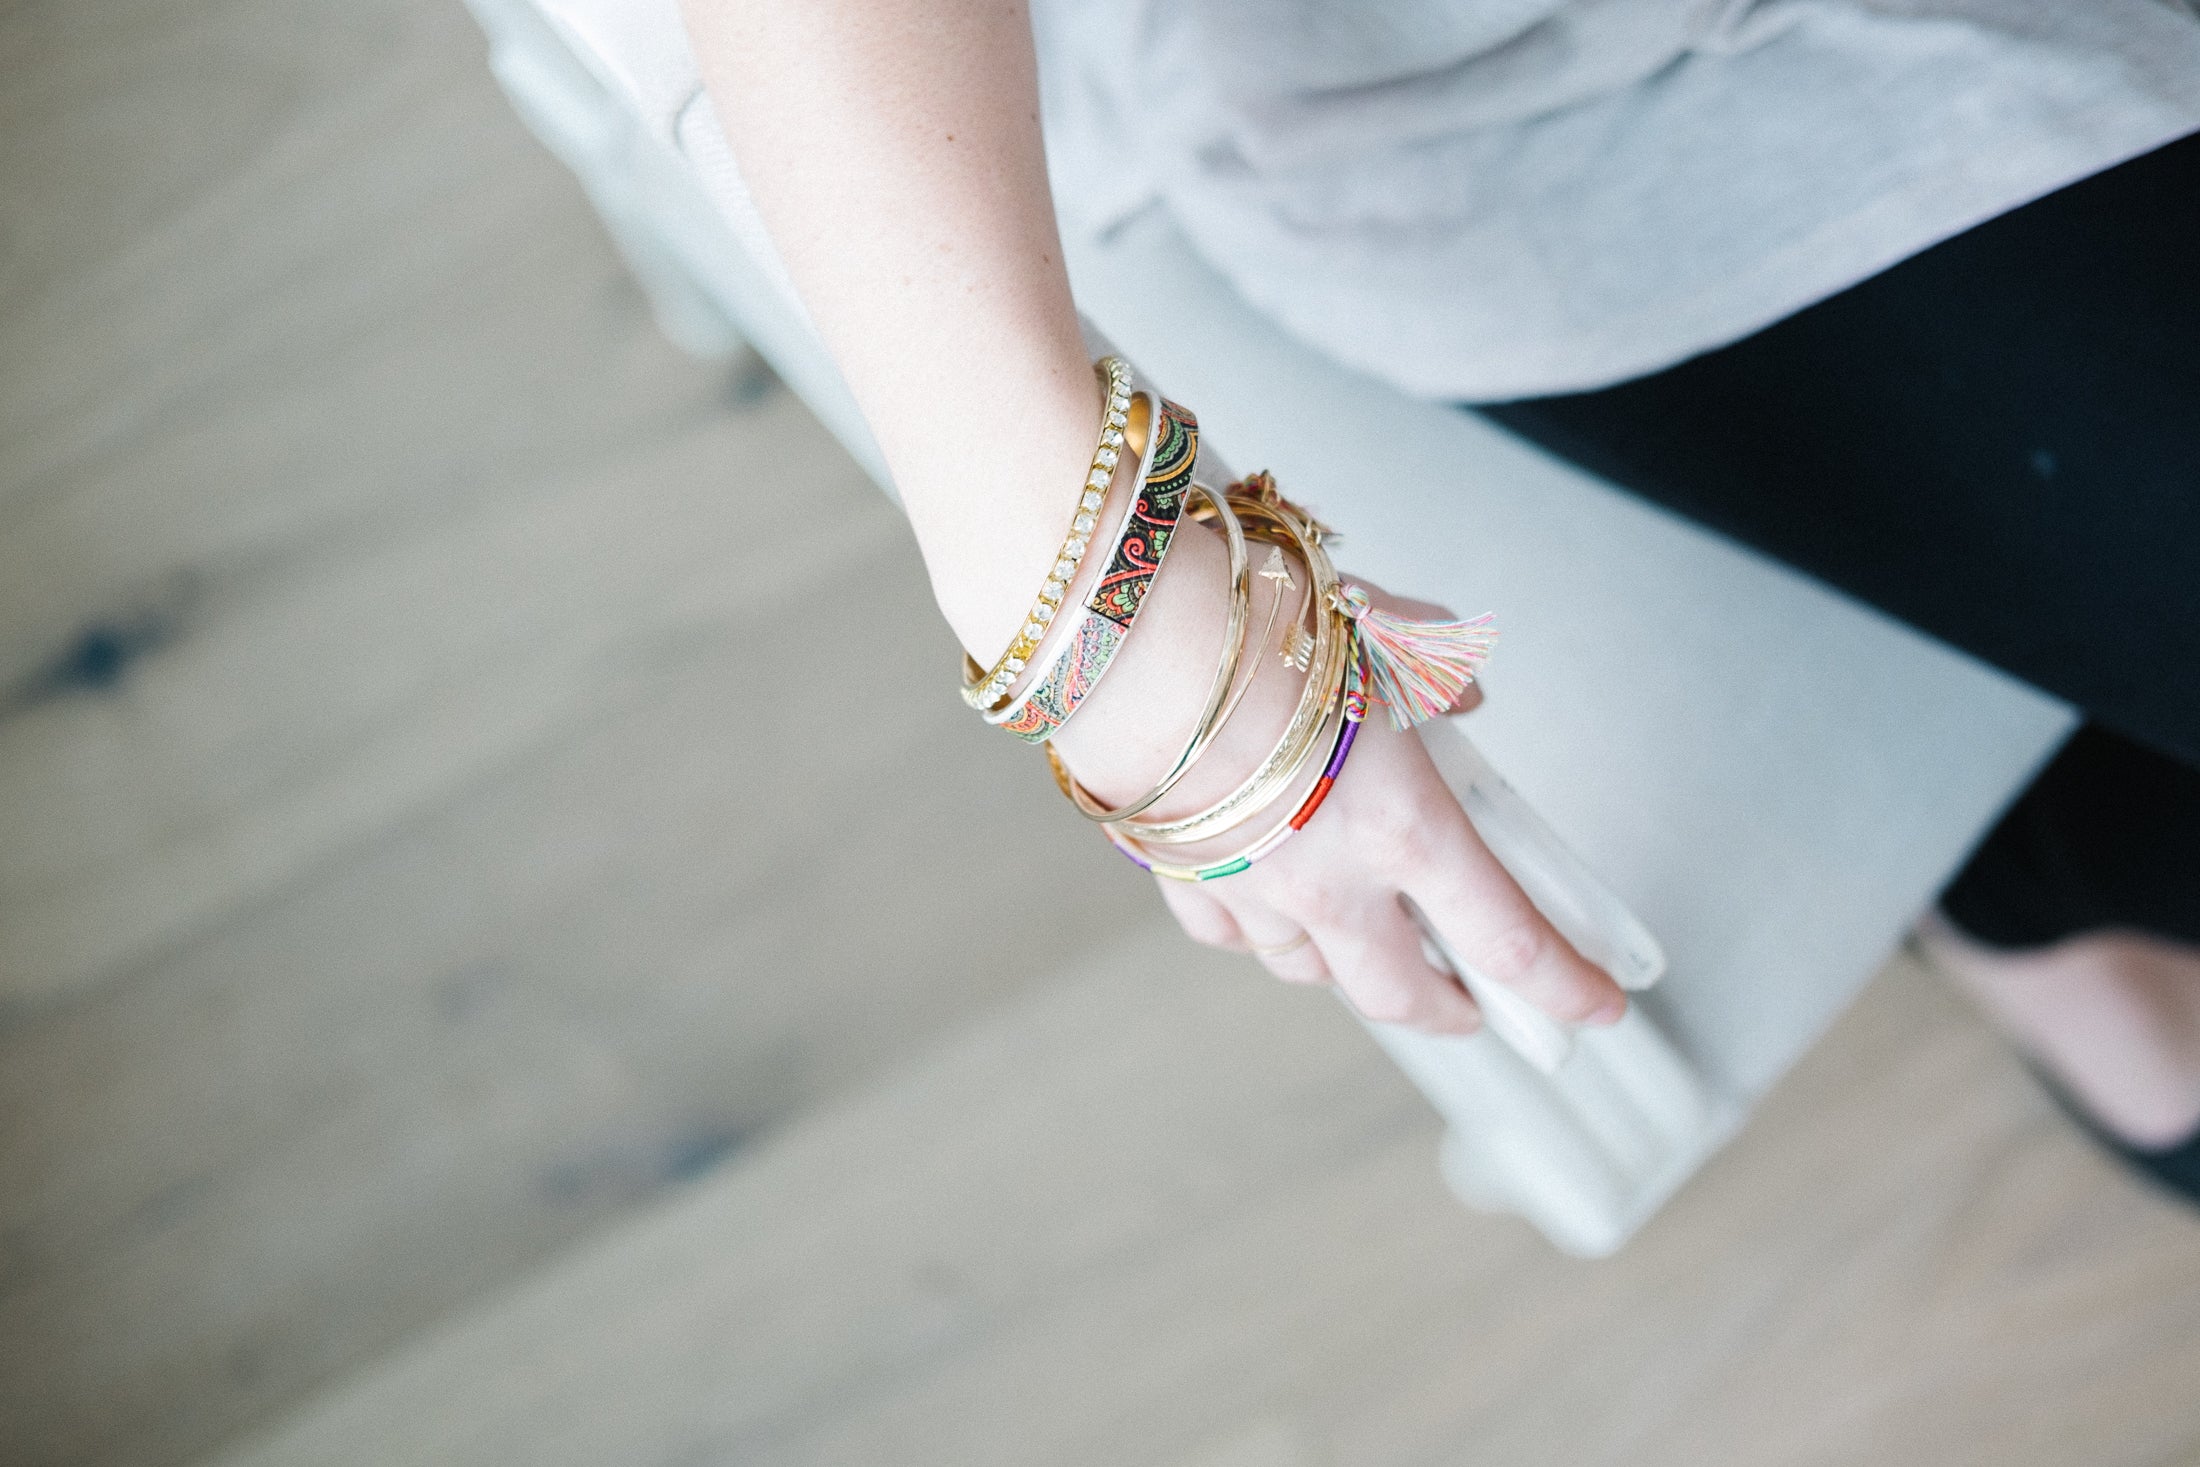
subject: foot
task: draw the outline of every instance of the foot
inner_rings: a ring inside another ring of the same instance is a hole
[[[2200,950],[2124,931],[2084,934],[2043,949],[2007,950],[1988,947],[1962,933],[1935,912],[1918,924],[1918,940],[1930,960],[1970,995],[1992,1020],[2108,1134],[2141,1151],[2161,1151],[2187,1142],[2200,1128]]]

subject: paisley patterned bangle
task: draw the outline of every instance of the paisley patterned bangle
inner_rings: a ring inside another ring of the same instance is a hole
[[[1246,535],[1226,495],[1194,480],[1190,492],[1205,499],[1225,537],[1229,568],[1229,606],[1223,637],[1223,647],[1199,721],[1168,771],[1139,796],[1112,810],[1083,811],[1089,819],[1104,822],[1124,821],[1143,812],[1167,796],[1190,771],[1212,743],[1235,702],[1231,697],[1246,645],[1252,578]]]
[[[998,706],[1040,645],[1083,558],[1121,452],[1131,399],[1131,381],[1128,367],[1119,357],[1107,356],[1094,363],[1105,389],[1100,435],[1074,518],[1053,566],[1024,623],[1004,653],[990,670],[979,669],[970,660],[962,690],[964,701],[975,710],[990,710]]]
[[[1250,538],[1277,535],[1296,548],[1308,567],[1316,613],[1310,647],[1301,642],[1289,660],[1309,673],[1291,720],[1265,761],[1232,792],[1202,811],[1169,820],[1135,819],[1124,822],[1123,832],[1145,846],[1190,844],[1208,840],[1248,822],[1286,794],[1310,759],[1315,758],[1346,666],[1358,644],[1354,624],[1329,604],[1339,583],[1322,541],[1324,529],[1301,510],[1273,494],[1233,494],[1231,500]],[[1047,752],[1065,792],[1089,817],[1105,806],[1069,776],[1051,747]]]
[[[1077,624],[1068,632],[1029,691],[1005,707],[986,713],[986,720],[1033,744],[1044,743],[1065,723],[1105,673],[1130,630],[1177,527],[1192,480],[1198,445],[1197,420],[1189,410],[1162,399],[1154,430],[1149,434],[1137,498],[1119,526],[1113,550]]]

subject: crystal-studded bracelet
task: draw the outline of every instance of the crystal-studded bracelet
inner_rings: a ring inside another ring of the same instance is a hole
[[[1044,743],[1060,728],[1099,682],[1127,637],[1174,534],[1191,484],[1197,455],[1198,427],[1193,413],[1176,404],[1159,399],[1141,464],[1137,496],[1119,524],[1110,554],[1076,624],[1065,631],[1050,658],[1023,696],[986,714],[986,720],[1031,743]],[[966,676],[976,669],[966,658]]]
[[[1097,444],[1072,522],[1055,561],[1023,624],[991,670],[978,669],[972,660],[961,690],[965,703],[981,712],[998,707],[1041,644],[1084,557],[1123,448],[1133,392],[1128,365],[1112,354],[1094,363],[1104,389],[1102,420]]]

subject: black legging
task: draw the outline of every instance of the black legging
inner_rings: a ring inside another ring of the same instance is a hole
[[[2025,947],[2101,926],[2133,927],[2200,944],[2200,282],[2200,133],[1975,227],[1729,347],[1606,390],[1480,407],[1498,423],[1642,495],[1771,554],[2082,707],[2091,721],[2005,816],[1942,898],[1950,917],[1988,942]]]

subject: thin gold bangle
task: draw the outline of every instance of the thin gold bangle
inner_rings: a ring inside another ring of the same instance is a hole
[[[1259,527],[1288,535],[1307,563],[1311,583],[1309,597],[1316,610],[1314,645],[1308,660],[1306,688],[1294,716],[1268,758],[1236,789],[1206,809],[1173,820],[1157,822],[1122,821],[1122,829],[1144,844],[1188,844],[1216,837],[1255,818],[1291,788],[1308,761],[1314,757],[1328,719],[1329,703],[1349,655],[1351,632],[1347,620],[1331,608],[1331,594],[1340,582],[1311,520],[1295,514],[1290,506],[1239,496],[1232,503],[1250,530]]]
[[[1246,645],[1246,626],[1250,606],[1252,573],[1243,529],[1225,494],[1195,480],[1189,489],[1212,505],[1227,543],[1231,599],[1223,640],[1223,652],[1211,684],[1209,696],[1192,734],[1169,771],[1139,797],[1113,809],[1088,808],[1080,801],[1077,808],[1089,819],[1102,822],[1120,821],[1141,813],[1166,796],[1194,766],[1226,722],[1225,710]]]
[[[1132,390],[1129,369],[1121,358],[1110,355],[1093,364],[1103,383],[1101,425],[1097,445],[1072,523],[1051,570],[1018,632],[992,668],[962,684],[962,696],[967,705],[983,712],[999,706],[1043,640],[1085,555],[1123,447]]]
[[[1236,851],[1193,867],[1157,860],[1117,826],[1100,826],[1102,833],[1134,864],[1158,877],[1187,882],[1204,882],[1240,873],[1276,849],[1310,821],[1332,791],[1357,738],[1367,710],[1365,668],[1357,654],[1346,659],[1345,686],[1338,689],[1340,706],[1335,740],[1318,778],[1307,788],[1294,811],[1254,841]]]
[[[1281,547],[1271,546],[1268,558],[1258,576],[1274,582],[1274,590],[1260,631],[1248,644],[1260,649],[1266,647],[1273,632],[1286,589],[1296,586]],[[1222,711],[1220,722],[1227,723],[1259,677],[1260,662],[1256,654],[1255,666]],[[1305,621],[1312,602],[1309,592],[1302,591],[1299,607],[1292,620],[1294,630]],[[1281,650],[1284,660],[1293,665],[1290,642]]]
[[[1292,719],[1267,758],[1243,783],[1216,803],[1191,815],[1164,822],[1114,821],[1144,844],[1186,844],[1215,837],[1256,817],[1291,787],[1318,745],[1349,650],[1350,628],[1344,617],[1333,609],[1331,593],[1339,582],[1322,544],[1319,526],[1287,503],[1232,495],[1231,503],[1242,519],[1289,536],[1307,562],[1312,585],[1309,594],[1316,611],[1314,644],[1307,669],[1308,677]],[[1106,808],[1076,781],[1054,750],[1047,750],[1058,784],[1087,817]]]

